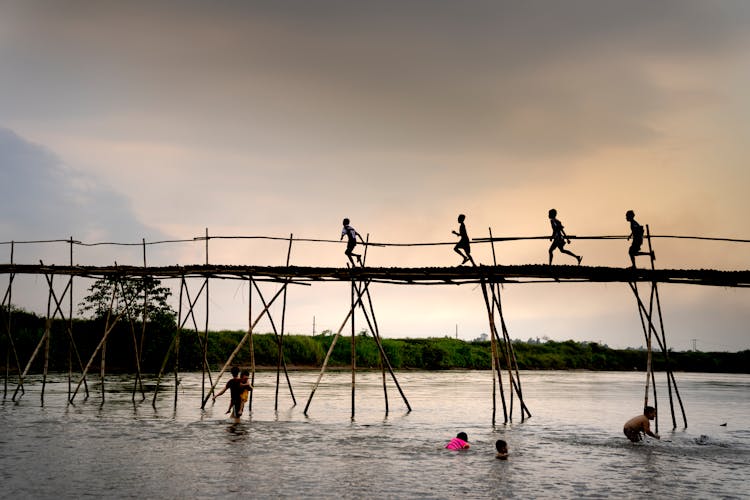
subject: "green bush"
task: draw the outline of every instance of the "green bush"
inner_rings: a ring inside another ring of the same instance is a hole
[[[601,344],[568,340],[564,342],[512,342],[519,369],[646,370],[646,351],[633,349],[615,350]],[[394,369],[491,369],[491,342],[469,342],[447,337],[413,339],[382,339],[383,349]],[[136,365],[136,349],[133,338],[139,349],[142,341],[141,368],[146,373],[157,373],[166,358],[168,370],[174,365],[174,352],[170,351],[176,331],[176,324],[167,322],[149,322],[142,340],[142,323],[121,321],[114,326],[106,342],[106,368],[108,372],[134,372]],[[739,353],[669,352],[667,356],[655,351],[652,358],[654,369],[663,371],[668,365],[675,371],[750,373],[750,349]],[[48,328],[46,319],[15,308],[11,312],[11,329],[20,367],[16,363],[7,334],[0,328],[0,363],[4,371],[6,359],[10,359],[9,371],[14,374],[23,369]],[[283,341],[284,359],[288,366],[320,367],[335,337],[328,331],[316,336],[285,335]],[[50,323],[50,349],[49,370],[66,372],[71,358],[74,372],[79,370],[78,361],[69,341],[68,322],[55,320]],[[76,348],[83,366],[91,359],[105,332],[105,319],[73,320],[72,330]],[[224,365],[244,335],[244,331],[217,331],[208,333],[207,360],[212,369]],[[181,330],[179,346],[179,365],[181,370],[200,370],[202,365],[204,332]],[[270,333],[252,335],[252,349],[257,367],[275,367],[278,362],[279,348],[277,336]],[[363,331],[355,337],[356,363],[359,368],[380,368],[381,354],[374,338]],[[329,367],[351,366],[351,336],[340,336],[329,360]],[[251,366],[251,344],[248,338],[233,360],[234,365]],[[43,349],[32,364],[30,373],[38,373],[43,369]],[[102,358],[100,353],[93,357],[91,372],[97,372]],[[502,367],[507,368],[504,346],[503,342],[499,345]],[[0,322],[7,323],[8,310],[0,306]]]

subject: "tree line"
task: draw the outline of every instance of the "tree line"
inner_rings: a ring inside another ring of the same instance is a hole
[[[527,370],[602,370],[607,371],[646,370],[646,351],[641,349],[612,349],[599,343],[568,341],[563,342],[549,341],[541,343],[514,341],[513,346],[519,369]],[[174,361],[171,345],[176,332],[175,318],[164,314],[149,320],[142,340],[142,317],[119,321],[109,335],[106,344],[106,368],[108,372],[135,372],[136,351],[140,352],[140,364],[144,373],[157,373],[165,360],[169,371]],[[447,337],[434,338],[382,338],[383,349],[394,369],[444,370],[453,369],[491,369],[490,341],[468,341]],[[669,351],[670,368],[674,371],[750,373],[750,349],[735,353],[721,352]],[[283,353],[287,367],[294,369],[319,368],[335,337],[329,330],[314,336],[292,334],[283,336]],[[15,308],[10,319],[14,345],[23,369],[47,327],[47,319]],[[53,371],[67,371],[70,362],[75,372],[79,367],[68,336],[69,321],[53,320],[50,324],[50,346],[49,369]],[[73,319],[72,330],[78,355],[85,365],[99,343],[105,330],[106,317],[97,316],[89,319]],[[207,339],[207,361],[213,370],[223,365],[246,332],[240,331],[209,331]],[[200,370],[202,365],[204,331],[180,330],[178,355],[180,370]],[[277,365],[279,340],[272,332],[252,335],[255,363],[258,368],[271,368]],[[364,330],[355,337],[356,366],[363,369],[379,369],[380,353],[374,338]],[[9,310],[0,307],[0,365],[14,374],[17,369],[6,328]],[[351,336],[339,336],[328,363],[331,368],[345,368],[351,365]],[[250,344],[246,342],[235,358],[234,364],[245,367],[251,364]],[[655,370],[663,370],[666,362],[663,353],[654,351],[653,364]],[[32,366],[31,373],[41,373],[43,357],[40,353]],[[97,355],[92,364],[92,370],[97,370],[102,357]]]

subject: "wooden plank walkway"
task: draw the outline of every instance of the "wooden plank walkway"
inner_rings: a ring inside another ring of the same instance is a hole
[[[122,266],[79,266],[0,264],[0,274],[33,275],[60,275],[95,278],[110,277],[140,277],[149,276],[161,279],[185,277],[196,277],[224,279],[246,279],[250,277],[261,280],[302,282],[309,281],[345,281],[358,280],[407,285],[415,284],[430,285],[477,283],[483,281],[505,283],[520,283],[552,281],[567,282],[644,282],[673,283],[727,287],[750,287],[750,270],[725,271],[709,269],[642,269],[557,265],[538,265],[427,267],[360,267],[352,268],[285,266],[201,265],[154,267]]]

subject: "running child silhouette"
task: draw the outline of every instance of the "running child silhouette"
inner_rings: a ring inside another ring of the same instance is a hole
[[[457,220],[460,225],[459,227],[459,231],[452,231],[453,234],[460,237],[459,242],[455,245],[454,250],[457,253],[463,258],[462,265],[468,261],[471,261],[472,265],[476,266],[476,265],[471,255],[470,243],[464,222],[466,217],[464,214],[460,214]]]
[[[364,243],[365,243],[360,234],[350,225],[350,220],[347,218],[343,218],[343,226],[340,240],[343,240],[344,236],[348,237],[345,253],[346,254],[353,267],[355,264],[352,257],[356,257],[358,263],[362,265],[361,255],[352,252],[357,243],[357,237]]]
[[[628,240],[632,239],[633,240],[628,252],[632,263],[632,268],[636,268],[635,257],[639,255],[649,255],[653,261],[655,258],[654,252],[641,252],[640,250],[643,243],[644,229],[634,218],[634,211],[629,209],[626,213],[626,220],[630,223],[631,233],[628,237]]]
[[[563,249],[566,243],[566,240],[569,245],[570,241],[564,230],[564,227],[560,221],[556,218],[558,212],[554,209],[550,209],[548,215],[551,224],[552,232],[550,239],[552,243],[549,249],[549,265],[552,265],[553,256],[553,252],[556,248],[560,250],[560,252],[573,256],[577,261],[579,266],[582,260],[582,256],[579,256],[568,250]]]

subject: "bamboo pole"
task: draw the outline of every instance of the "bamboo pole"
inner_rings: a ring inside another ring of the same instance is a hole
[[[651,307],[647,310],[640,297],[636,282],[630,282],[629,284],[636,297],[639,308],[639,314],[644,335],[647,345],[646,381],[644,395],[644,407],[648,405],[649,389],[650,382],[655,379],[651,368],[651,346],[652,334],[655,330],[652,320],[651,313],[652,315]],[[657,409],[657,419],[658,413],[655,380],[653,385],[654,401],[654,408]],[[648,322],[648,329],[645,325],[644,316]],[[657,334],[656,338],[658,343],[660,341]],[[652,289],[652,297],[653,295],[653,287]]]
[[[248,331],[247,331],[251,361],[251,386],[255,388],[255,371],[256,371],[254,350],[253,335],[252,312],[252,292],[253,286],[252,282],[253,278],[250,275],[248,283],[249,290],[248,291]],[[254,390],[249,392],[248,406],[249,414],[252,412]]]
[[[172,339],[163,359],[159,372],[157,376],[154,392],[152,399],[152,407],[156,410],[156,402],[159,390],[162,374],[163,376],[165,370],[176,341],[176,335],[172,335]],[[180,324],[179,319],[177,324],[179,329]]]
[[[155,407],[156,400],[161,379],[170,355],[175,347],[179,342],[179,333],[184,327],[188,319],[192,319],[193,324],[197,334],[197,322],[195,318],[194,311],[195,306],[203,291],[207,286],[207,282],[204,282],[194,300],[191,299],[188,285],[183,274],[181,280],[179,311],[176,332],[166,353],[159,372],[157,378],[152,405]],[[183,292],[189,305],[188,312],[182,316]],[[198,334],[199,343],[202,347],[202,340]],[[211,381],[210,369],[208,372],[209,377],[209,381]]]
[[[490,287],[492,294],[493,301],[492,305],[493,315],[496,305],[501,323],[501,329],[503,333],[504,345],[498,337],[497,354],[499,357],[499,349],[502,345],[505,356],[508,372],[508,376],[510,383],[510,415],[512,419],[514,404],[514,394],[513,387],[514,383],[513,370],[514,366],[509,351],[512,347],[512,343],[506,328],[500,299],[500,284],[491,282]],[[493,265],[497,267],[497,262],[491,226],[488,230],[490,236],[493,261]],[[516,364],[517,385],[517,392],[523,406],[522,395],[520,389],[520,377],[517,370]],[[524,421],[523,407],[522,408],[521,420]]]
[[[50,332],[49,312],[48,314],[44,332],[26,365],[22,375],[21,374],[19,384],[17,387],[12,398],[14,402],[19,390],[23,384],[23,380],[28,373],[33,362],[40,351],[43,345],[46,345]],[[53,292],[52,281],[48,276],[47,281],[50,288],[50,296]],[[44,384],[43,382],[42,395],[44,391]],[[49,298],[48,300],[48,310],[49,308]],[[46,349],[47,353],[48,349]]]
[[[663,319],[657,283],[655,280],[652,285],[654,291],[661,335],[661,346],[665,361],[665,370],[667,374],[667,379],[668,395],[672,419],[673,429],[677,428],[672,391],[672,387],[674,384],[674,391],[679,403],[684,423],[685,428],[687,428],[687,421],[684,408],[671,367],[667,345]],[[647,240],[649,248],[649,252],[653,255],[653,251],[651,239],[650,229],[649,225],[646,225]],[[655,271],[654,259],[651,259],[651,269]],[[657,331],[656,336],[658,340],[659,333]]]
[[[280,373],[282,364],[284,360],[283,351],[283,342],[285,327],[285,319],[287,299],[287,286],[284,286],[282,309],[281,328],[279,338],[278,336],[277,349],[278,355],[276,373],[276,384],[274,410],[278,411],[279,388],[280,384]],[[286,260],[286,267],[289,267],[293,238],[293,232],[289,238],[288,250]],[[294,403],[296,406],[296,401],[293,396]]]
[[[21,379],[25,378],[30,368],[32,363],[40,351],[42,346],[46,340],[48,333],[47,327],[44,332],[26,365],[26,366],[21,376]],[[20,386],[20,384],[16,389],[16,391],[12,399],[16,402],[16,396]]]
[[[135,402],[135,395],[140,382],[141,391],[143,398],[141,399],[145,399],[145,393],[143,389],[141,367],[139,357],[139,347],[135,331],[135,327],[133,315],[131,312],[132,303],[126,293],[123,281],[119,280],[118,282],[120,286],[121,294],[123,298],[125,315],[130,327],[134,351],[134,357],[136,368],[136,375],[132,395],[132,401]]]
[[[512,420],[514,409],[514,383],[513,366],[509,352],[509,337],[504,326],[502,308],[500,300],[499,292],[496,288],[494,283],[489,282],[492,299],[493,309],[499,317],[501,324],[502,339],[497,331],[497,323],[495,323],[495,335],[497,335],[497,350],[498,360],[501,352],[504,356],[508,374],[509,386],[509,415]],[[523,422],[524,416],[522,411],[521,417]]]
[[[317,379],[312,389],[303,413],[307,415],[310,404],[315,393],[325,372],[331,355],[336,343],[344,328],[353,314],[355,308],[351,307],[336,334],[329,348]],[[364,286],[365,290],[370,286],[368,281]]]
[[[12,284],[15,275],[13,272],[9,277],[9,284],[3,302],[5,306],[7,298],[7,309],[3,311],[6,321],[3,321],[3,325],[8,337],[10,349],[6,349],[6,358],[9,360],[6,364],[6,376],[3,400],[7,398],[7,385],[10,374],[10,352],[12,351],[14,360],[16,364],[16,369],[19,376],[19,381],[15,392],[16,394],[20,388],[22,394],[26,393],[23,387],[23,379],[21,376],[21,364],[12,334],[11,322],[12,316]],[[12,400],[15,401],[15,394]]]
[[[205,387],[206,371],[208,371],[209,384],[211,381],[210,367],[208,365],[207,356],[208,344],[209,322],[210,301],[209,294],[209,278],[207,275],[204,282],[206,290],[206,306],[204,336],[204,340],[202,348],[202,372],[201,395],[201,401],[203,401],[205,397]],[[205,262],[207,266],[209,263],[209,239],[208,228],[206,228],[205,257]],[[197,324],[196,326],[196,333],[200,339],[200,336],[197,332]]]
[[[369,312],[372,317],[372,324],[368,316],[368,310],[362,305],[364,315],[370,329],[373,333],[373,337],[379,349],[380,356],[379,361],[382,377],[382,382],[384,395],[385,411],[387,417],[389,413],[389,404],[387,388],[386,369],[390,372],[397,387],[401,390],[399,386],[387,355],[383,347],[372,301],[371,296],[368,289],[367,294]],[[362,290],[362,281],[357,287],[357,293],[361,300]],[[365,252],[363,256],[363,263],[366,263],[367,253],[365,247]],[[411,411],[408,402],[404,396],[409,411]],[[369,232],[366,239],[366,243],[369,243]]]
[[[488,314],[490,319],[490,333],[491,347],[493,390],[493,401],[492,424],[495,425],[496,421],[496,400],[495,389],[496,383],[494,375],[496,369],[498,377],[497,381],[503,407],[504,419],[504,423],[508,423],[508,414],[502,381],[501,372],[501,366],[499,354],[499,338],[495,321],[495,295],[494,285],[491,284],[493,299],[491,306],[487,307],[487,299],[486,290],[483,283],[483,294]],[[493,259],[493,265],[497,267],[497,261],[493,236],[491,226],[488,229],[491,241],[491,247]],[[511,384],[510,388],[511,402],[510,415],[512,419],[512,398],[513,388]]]
[[[647,354],[646,377],[644,403],[644,407],[648,405],[648,399],[649,385],[651,385],[654,399],[653,406],[657,411],[655,426],[658,433],[658,408],[657,389],[652,365],[653,349],[653,338],[656,338],[658,344],[662,345],[653,322],[653,317],[655,290],[654,284],[652,281],[649,296],[649,305],[648,310],[643,304],[637,292],[637,286],[633,286],[639,306],[639,311],[647,345]],[[643,323],[644,317],[648,323],[648,329]]]
[[[158,394],[162,375],[163,375],[170,357],[175,345],[178,341],[177,333],[184,325],[187,320],[188,314],[185,315],[184,320],[181,313],[182,309],[182,302],[183,290],[186,285],[183,274],[181,280],[180,297],[179,304],[178,321],[177,319],[175,333],[172,337],[171,343],[166,352],[159,370],[154,390],[154,394],[152,400],[152,407],[156,409],[156,401]]]
[[[55,305],[55,311],[52,316],[54,318],[58,313],[63,322],[66,320],[65,315],[62,310],[62,301],[67,293],[72,298],[72,293],[69,288],[73,286],[71,281],[69,281],[59,300],[57,297],[52,286],[52,279],[50,275],[44,274],[45,278],[50,289],[51,296]],[[72,319],[69,315],[69,323],[66,332],[68,336],[69,345],[72,345],[72,352],[76,355],[76,359],[80,370],[83,371],[83,364],[73,336],[72,327]],[[84,385],[87,398],[89,394],[87,382],[84,379]],[[67,395],[70,400],[70,388]]]
[[[142,312],[141,316],[142,320],[140,342],[140,344],[135,346],[138,366],[142,365],[143,359],[143,353],[148,317],[148,291],[147,280],[153,278],[149,276],[144,276]],[[142,238],[142,253],[144,270],[147,269],[147,255],[145,238]],[[134,384],[132,396],[133,401],[135,401],[135,394],[137,390],[137,384]],[[141,377],[141,390],[143,397],[142,401],[146,399]]]
[[[202,353],[207,353],[208,333],[208,322],[206,322],[205,338],[202,338],[198,330],[197,321],[195,317],[195,310],[198,300],[204,291],[208,296],[209,287],[209,283],[208,279],[204,280],[193,301],[190,295],[189,287],[183,274],[182,281],[185,287],[180,290],[184,289],[185,297],[189,306],[188,311],[185,315],[181,323],[183,329],[189,318],[191,319],[197,336]],[[209,384],[213,384],[210,368],[208,365],[207,356],[202,356],[202,395],[201,402],[206,397],[204,384],[206,375],[208,375]]]
[[[494,375],[495,373],[497,361],[497,356],[495,340],[495,336],[490,332],[491,363],[492,393],[492,426],[496,425],[497,401],[497,382]],[[493,265],[497,266],[497,262],[495,248],[495,241],[493,238],[491,226],[488,230],[490,238],[493,261]],[[494,304],[490,313],[494,318]]]
[[[646,371],[646,380],[644,394],[644,406],[648,406],[650,377],[651,357],[651,351],[650,347],[651,339],[651,330],[644,325],[644,315],[648,312],[641,312],[639,307],[639,312],[647,346],[647,359],[645,373]],[[631,285],[639,301],[640,301],[639,295],[637,289],[637,283],[632,281]]]
[[[355,414],[356,365],[356,347],[355,324],[355,316],[353,312],[351,319],[351,396],[351,419],[354,420]],[[354,311],[355,305],[355,283],[352,279],[350,287],[350,300],[352,311]]]
[[[293,403],[293,405],[296,405],[296,400],[288,373],[285,359],[282,357],[282,366]],[[265,313],[268,318],[273,330],[277,346],[279,345],[279,336],[277,327],[270,312],[270,308],[266,308]],[[265,306],[266,302],[261,290],[260,289],[255,280],[252,280],[262,304]],[[279,292],[283,292],[289,284],[290,280],[285,280],[284,284],[279,290]]]
[[[43,373],[41,395],[41,405],[44,406],[44,397],[49,365],[50,343],[52,320],[50,316],[51,308],[51,302],[52,288],[50,288],[50,292],[48,293],[47,312],[45,324],[46,336],[45,334],[44,354]]]
[[[403,400],[407,408],[408,412],[412,411],[411,406],[402,389],[397,379],[393,368],[382,344],[382,339],[380,335],[376,320],[370,292],[368,288],[361,292],[358,290],[359,303],[363,310],[364,316],[373,334],[375,340],[380,352],[381,360],[385,365],[389,372],[393,381]],[[362,296],[363,294],[367,296],[369,306],[372,316],[372,322],[371,324],[367,310],[363,307]],[[386,394],[386,414],[388,413],[387,396],[387,391]]]
[[[508,366],[512,366],[515,371],[515,378],[512,371],[509,368],[509,375],[511,383],[511,395],[513,388],[518,396],[522,411],[522,423],[524,420],[524,412],[528,418],[532,416],[523,399],[523,394],[517,360],[510,336],[504,320],[503,309],[500,300],[499,288],[497,294],[492,296],[497,306],[500,318],[501,328],[503,334],[503,338],[505,342],[505,353]]]
[[[14,357],[16,363],[17,371],[19,375],[19,380],[11,400],[16,401],[16,395],[20,389],[22,395],[25,394],[25,389],[23,383],[23,377],[21,374],[21,362],[15,344],[13,337],[11,325],[12,311],[12,285],[15,277],[15,273],[11,273],[9,277],[9,282],[6,294],[8,307],[7,312],[7,324],[6,329],[10,344]],[[10,261],[11,265],[14,265],[14,254],[15,242],[11,240]]]
[[[105,372],[106,350],[107,343],[106,340],[108,336],[104,334],[101,344],[101,351],[100,374],[101,386],[102,404],[104,403],[105,397]],[[117,283],[115,283],[113,289],[112,297],[110,302],[105,324],[105,332],[108,330],[113,309],[114,302],[117,295]],[[112,329],[113,329],[120,317],[125,312],[125,308],[112,324]],[[117,263],[115,261],[115,267],[117,267]]]
[[[69,289],[70,287],[69,302],[68,329],[70,333],[68,341],[68,379],[67,383],[68,391],[68,401],[72,390],[72,361],[73,339],[72,333],[73,329],[73,274],[69,278]],[[69,263],[72,268],[74,262],[73,257],[73,249],[74,241],[72,236],[69,237]]]
[[[178,326],[175,333],[174,362],[174,404],[173,409],[176,410],[177,408],[179,385],[179,354],[180,334],[181,330],[179,320],[178,322]],[[183,294],[186,284],[183,277],[181,286],[178,310],[178,317],[181,317],[182,312]]]
[[[5,349],[6,355],[5,372],[3,394],[3,401],[5,401],[7,397],[8,387],[8,382],[10,375],[10,355],[12,340],[10,333],[10,303],[9,301],[7,311],[7,325],[4,320],[4,329],[8,332],[9,342]],[[2,302],[2,307],[0,307],[0,312],[3,313],[3,317],[5,317],[5,301],[11,288],[13,277],[12,272],[9,276],[9,281],[8,288]],[[12,256],[12,249],[11,254]]]
[[[79,390],[81,385],[85,379],[89,369],[93,362],[97,354],[99,353],[107,339],[108,336],[114,328],[117,322],[124,313],[122,310],[115,319],[111,326],[105,329],[104,335],[95,349],[86,365],[83,370],[81,378],[71,396],[70,402],[72,403]],[[114,288],[115,292],[116,294],[116,288]]]
[[[492,356],[497,359],[495,366],[497,370],[498,384],[500,392],[502,405],[503,405],[504,423],[508,423],[508,414],[502,381],[501,369],[498,356],[497,355],[497,348],[495,342],[497,335],[494,313],[491,306],[488,295],[485,280],[482,278],[481,287],[487,311],[491,337]]]
[[[646,328],[643,324],[643,316],[649,314],[638,294],[634,283],[629,283],[630,286],[636,297],[639,308],[639,312],[641,315],[641,319],[644,331],[644,339],[646,335]],[[672,381],[678,401],[682,410],[683,418],[685,426],[687,427],[687,422],[684,407],[677,387],[677,383],[673,373],[670,369],[667,373]],[[664,344],[658,334],[651,318],[649,318],[649,328],[653,330],[654,336],[653,336],[657,341],[657,343],[662,351],[666,351],[666,344]]]

